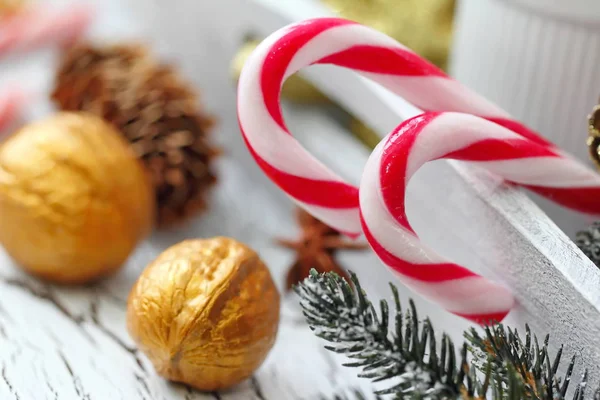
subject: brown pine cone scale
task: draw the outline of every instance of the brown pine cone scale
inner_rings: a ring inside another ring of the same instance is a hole
[[[209,143],[207,136],[213,125],[212,118],[204,114],[199,107],[197,96],[170,66],[158,64],[144,47],[135,45],[125,45],[105,47],[94,47],[88,44],[83,44],[67,50],[62,59],[52,97],[61,109],[91,112],[104,118],[117,127],[130,142],[134,150],[144,162],[154,181],[158,208],[158,227],[164,227],[179,222],[206,208],[205,194],[216,180],[210,164],[219,151]]]

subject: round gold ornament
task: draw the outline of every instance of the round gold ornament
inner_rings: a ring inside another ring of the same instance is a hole
[[[60,113],[43,120],[29,124],[7,139],[0,147],[0,242],[9,254],[26,270],[41,277],[61,283],[83,283],[106,275],[118,269],[126,260],[139,241],[151,231],[154,211],[153,194],[149,180],[132,150],[116,131],[101,119],[90,115],[77,113]]]
[[[254,251],[243,244],[229,238],[218,237],[204,240],[199,239],[184,241],[167,249],[146,268],[132,289],[128,299],[127,320],[129,333],[142,351],[148,356],[158,373],[169,380],[184,383],[201,390],[212,391],[230,387],[248,378],[261,365],[275,341],[279,318],[279,294],[272,280],[269,270]]]

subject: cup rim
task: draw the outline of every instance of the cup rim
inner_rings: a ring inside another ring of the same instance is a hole
[[[575,20],[580,22],[595,23],[600,23],[600,1],[596,0],[508,0],[500,0],[514,5],[523,7],[538,14],[545,14],[551,17],[564,20]]]

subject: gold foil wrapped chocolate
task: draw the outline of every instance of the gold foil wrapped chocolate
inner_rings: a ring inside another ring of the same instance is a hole
[[[127,318],[128,329],[135,342],[151,361],[159,374],[170,380],[184,383],[201,390],[212,391],[230,387],[248,378],[263,362],[274,343],[278,329],[280,298],[267,267],[252,249],[230,238],[218,237],[210,239],[187,240],[173,246],[163,252],[145,269],[132,289],[128,299]]]
[[[43,120],[29,124],[7,139],[0,147],[0,242],[9,254],[26,270],[47,279],[62,283],[82,283],[110,274],[122,265],[140,240],[151,231],[154,209],[153,195],[149,179],[129,146],[114,129],[102,120],[91,115],[74,113],[60,113]]]

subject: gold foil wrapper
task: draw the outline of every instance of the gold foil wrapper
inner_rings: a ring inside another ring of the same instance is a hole
[[[147,176],[129,146],[112,127],[102,120],[91,115],[74,113],[59,113],[49,118],[26,126],[5,141],[0,147],[0,241],[8,253],[26,270],[47,279],[63,283],[81,283],[104,276],[118,269],[136,246],[151,230],[154,210],[153,193]]]
[[[187,384],[201,390],[210,391],[228,388],[248,378],[261,365],[275,341],[278,328],[280,299],[268,269],[255,252],[243,244],[229,238],[218,237],[213,239],[184,241],[166,250],[146,268],[132,289],[128,302],[127,316],[128,330],[136,343],[152,362],[157,372],[167,379]]]

